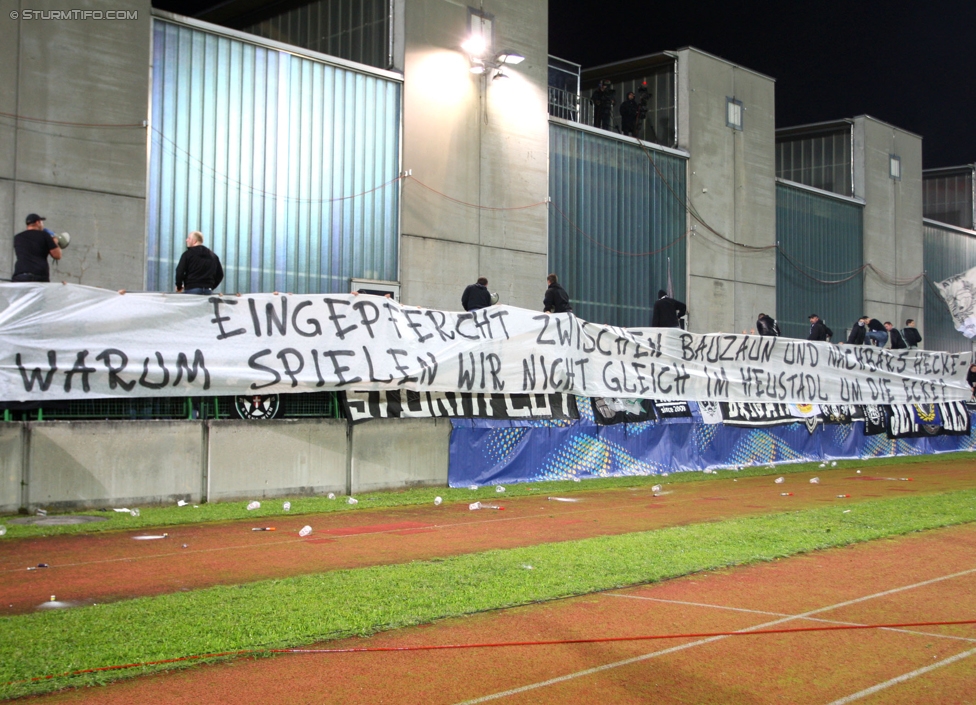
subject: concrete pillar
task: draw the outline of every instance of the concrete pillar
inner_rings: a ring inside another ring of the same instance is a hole
[[[678,52],[678,146],[690,152],[688,171],[689,228],[693,231],[688,241],[688,300],[690,327],[695,332],[739,332],[753,328],[759,311],[775,316],[776,304],[775,239],[775,80],[689,47]],[[742,101],[742,130],[727,125],[727,100]],[[768,249],[752,250],[738,245]]]
[[[442,0],[419,0],[406,4],[403,163],[417,182],[406,179],[403,187],[401,237],[401,296],[404,303],[458,310],[463,288],[483,275],[506,304],[538,309],[546,286],[547,206],[543,204],[521,210],[507,210],[545,201],[548,191],[547,3],[543,0],[490,0],[482,5],[484,12],[493,16],[495,51],[511,49],[527,57],[523,63],[503,70],[509,78],[492,80],[493,72],[480,76],[470,73],[470,62],[460,47],[468,32],[470,10],[463,4]]]
[[[922,278],[907,286],[901,283],[923,273],[923,224],[922,137],[867,116],[854,118],[854,194],[864,199],[864,261],[884,273],[869,272],[864,281],[864,313],[883,321],[890,321],[900,330],[907,318],[914,318],[919,329],[923,329],[925,284]],[[892,158],[897,158],[900,178],[894,178],[891,174]]]

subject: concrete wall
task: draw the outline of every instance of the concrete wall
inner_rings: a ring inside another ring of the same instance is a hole
[[[85,509],[175,502],[179,499],[220,501],[328,493],[346,494],[422,485],[447,486],[451,421],[444,419],[385,419],[349,426],[341,419],[286,419],[269,421],[91,421],[13,422],[0,424],[0,513],[12,513],[21,508]]]
[[[482,275],[488,277],[490,290],[500,292],[502,303],[538,309],[546,286],[547,207],[542,205],[522,210],[486,210],[490,208],[512,208],[545,201],[548,192],[547,35],[548,6],[545,0],[488,0],[482,10],[495,16],[495,50],[512,49],[526,56],[524,63],[505,69],[508,79],[495,81],[469,73],[470,63],[460,47],[468,32],[467,5],[446,0],[415,0],[405,7],[405,64],[403,142],[403,165],[415,178],[444,196],[406,180],[402,191],[401,294],[404,303],[458,310],[462,289]]]
[[[775,87],[774,80],[689,47],[678,52],[678,146],[689,151],[688,200],[708,226],[733,242],[760,248],[775,245]],[[694,233],[688,240],[688,300],[690,327],[694,332],[737,332],[753,328],[759,311],[775,316],[776,298],[775,249],[752,252],[721,239],[689,214],[689,227]],[[744,110],[742,131],[726,125],[726,102],[729,97],[742,101]]]
[[[347,488],[347,426],[344,420],[314,419],[290,420],[284,419],[267,421],[222,421],[209,423],[209,478],[207,494],[210,501],[246,497],[256,498],[329,492],[345,493]]]
[[[121,0],[110,5],[93,0],[44,2],[43,11],[91,10],[136,13],[133,19],[23,19],[24,10],[39,12],[35,3],[0,0],[0,111],[20,118],[0,118],[0,228],[5,233],[0,248],[0,278],[9,278],[13,268],[12,235],[24,229],[24,217],[33,211],[47,217],[47,227],[57,232],[68,231],[73,238],[61,261],[52,266],[52,279],[113,288],[141,289],[144,285],[147,130],[151,35],[151,3],[147,0]],[[21,19],[11,20],[11,12],[20,13]]]
[[[197,502],[202,496],[202,481],[205,457],[201,424],[172,421],[87,421],[75,422],[58,421],[29,424],[29,466],[25,471],[27,506],[60,507],[91,507],[163,502],[188,497]]]
[[[353,427],[351,453],[351,493],[417,485],[447,485],[448,456],[451,422],[447,419],[377,419]]]
[[[864,216],[864,261],[873,265],[893,279],[907,280],[923,272],[923,223],[922,138],[867,116],[854,118],[854,186],[856,195],[865,199]],[[864,282],[864,313],[902,328],[906,319],[913,318],[924,336],[924,282],[921,278],[910,286],[898,286],[883,280],[875,273],[869,273]],[[890,154],[901,157],[901,180],[890,178]]]

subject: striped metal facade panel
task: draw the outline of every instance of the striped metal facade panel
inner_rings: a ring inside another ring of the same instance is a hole
[[[150,290],[173,290],[174,272],[188,232],[198,229],[221,259],[225,272],[224,292],[283,291],[301,293],[349,291],[349,278],[396,280],[398,275],[398,245],[401,84],[156,18],[153,37],[152,128],[148,202],[147,285]]]
[[[864,313],[863,304],[863,210],[861,205],[793,187],[787,184],[776,183],[777,200],[776,225],[779,250],[777,257],[777,318],[784,336],[805,339],[809,332],[809,314],[817,313],[834,332],[833,343],[846,340],[845,330]]]
[[[575,313],[586,320],[628,327],[647,326],[658,288],[666,288],[670,256],[675,298],[685,299],[686,244],[684,237],[686,226],[686,159],[657,151],[646,152],[636,145],[550,122],[550,193],[553,206],[549,220],[549,270],[558,274],[571,298]]]
[[[955,329],[948,307],[936,288],[934,284],[976,266],[976,231],[971,236],[954,229],[941,227],[926,221],[923,226],[923,262],[927,280],[931,283],[926,286],[924,297],[924,319],[922,348],[933,350],[942,350],[952,352],[967,352],[974,349],[973,342]],[[899,327],[905,322],[899,321]]]

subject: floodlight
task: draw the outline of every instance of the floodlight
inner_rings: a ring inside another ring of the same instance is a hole
[[[480,34],[473,34],[461,44],[461,48],[471,57],[480,57],[484,55],[487,49],[487,44],[484,36]]]

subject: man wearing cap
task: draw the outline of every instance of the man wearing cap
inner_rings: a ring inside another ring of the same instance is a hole
[[[820,318],[817,314],[810,314],[809,319],[811,324],[811,328],[807,339],[813,341],[826,341],[834,334]]]
[[[44,230],[44,217],[31,212],[26,219],[27,229],[14,236],[14,247],[16,258],[12,280],[14,282],[50,282],[50,271],[47,257],[49,256],[56,260],[61,260],[62,251],[57,240]]]

